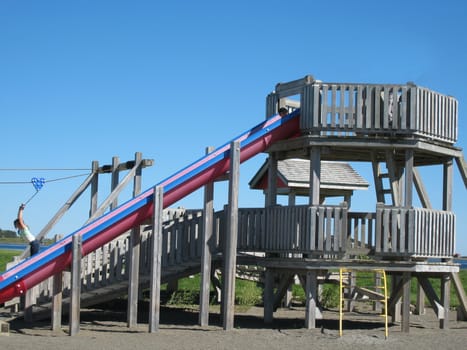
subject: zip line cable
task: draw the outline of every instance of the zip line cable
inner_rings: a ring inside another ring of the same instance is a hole
[[[47,183],[49,182],[53,182],[65,180],[78,177],[89,175],[89,173],[83,173],[85,174],[81,174],[64,177],[49,180],[45,180],[43,181]],[[0,185],[23,184],[29,184],[31,183],[31,179],[30,181],[0,181]]]
[[[0,168],[0,171],[77,171],[90,170],[92,169],[86,168]]]

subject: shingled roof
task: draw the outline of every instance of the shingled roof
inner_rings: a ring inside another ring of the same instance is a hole
[[[353,169],[351,165],[345,162],[321,161],[321,181],[320,188],[323,195],[332,196],[350,194],[355,190],[367,189],[369,184],[362,176]],[[292,191],[298,194],[307,195],[309,187],[310,167],[310,161],[305,159],[292,158],[294,159],[278,160],[278,193],[285,194]],[[251,189],[266,189],[268,176],[268,161],[266,161],[252,179],[249,184]]]

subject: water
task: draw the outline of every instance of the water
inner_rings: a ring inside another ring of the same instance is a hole
[[[0,243],[0,250],[13,250],[22,251],[29,247],[29,245],[27,244],[16,244],[4,243]],[[42,245],[41,244],[40,251],[41,251],[45,249],[47,247]]]

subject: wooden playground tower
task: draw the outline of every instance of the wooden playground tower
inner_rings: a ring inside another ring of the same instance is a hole
[[[296,276],[302,281],[306,298],[305,327],[314,328],[320,316],[318,294],[319,285],[330,271],[349,270],[383,270],[393,278],[387,306],[394,321],[400,320],[403,332],[409,330],[411,278],[415,277],[419,285],[417,312],[423,312],[425,295],[438,316],[441,329],[449,326],[450,286],[453,281],[461,302],[460,315],[467,319],[467,301],[457,274],[459,266],[452,262],[455,252],[455,216],[452,210],[452,180],[454,164],[458,167],[467,187],[467,167],[461,150],[454,145],[457,140],[457,103],[455,99],[415,85],[326,83],[308,76],[295,81],[277,84],[275,90],[266,98],[266,116],[276,114],[281,106],[291,111],[300,108],[300,135],[274,144],[267,151],[269,156],[264,208],[238,208],[239,147],[234,142],[231,147],[231,160],[229,175],[221,180],[229,180],[229,200],[224,210],[213,211],[214,188],[212,183],[205,184],[204,209],[179,212],[155,211],[153,223],[137,227],[123,238],[126,243],[112,243],[83,258],[81,270],[80,296],[70,297],[70,313],[76,312],[76,298],[81,298],[84,305],[124,294],[128,294],[128,326],[135,326],[139,285],[159,289],[161,284],[197,272],[201,273],[199,324],[208,325],[210,282],[214,268],[222,269],[224,284],[222,288],[222,316],[224,329],[232,329],[234,319],[233,306],[237,266],[255,266],[264,272],[264,322],[273,322],[274,312]],[[368,162],[373,170],[376,197],[373,212],[353,212],[346,201],[338,205],[329,205],[322,201],[320,172],[322,161]],[[278,206],[278,161],[299,157],[309,161],[308,205],[295,205],[295,194],[289,194],[288,206]],[[140,192],[141,168],[153,164],[137,154],[134,162],[123,169],[131,171],[119,185],[118,175],[112,179],[112,194],[97,208],[96,191],[91,197],[91,219],[99,216],[109,207],[115,206],[119,190],[134,176],[134,195]],[[437,165],[442,167],[443,189],[442,208],[433,208],[419,171],[422,166]],[[40,234],[45,234],[74,200],[70,200]],[[442,281],[439,295],[429,282],[432,277]],[[150,331],[158,329],[158,315],[151,314]],[[117,174],[121,167],[116,160],[107,170]],[[82,192],[96,177],[90,177],[74,195]],[[49,285],[40,294],[55,297]],[[158,257],[154,256],[152,241],[159,245]],[[160,189],[155,189],[155,200],[160,201]],[[422,207],[414,207],[415,193]],[[160,272],[155,274],[152,264],[157,264]],[[59,327],[60,321],[52,320],[53,327]],[[72,282],[69,291],[75,289]],[[57,316],[57,308],[51,314]]]
[[[281,280],[289,283],[292,272],[302,270],[306,284],[307,308],[306,319],[307,327],[315,327],[318,277],[328,271],[343,268],[351,270],[383,270],[392,276],[393,283],[388,307],[395,321],[401,319],[402,330],[409,331],[410,285],[412,277],[416,277],[419,284],[418,312],[422,312],[425,293],[440,321],[440,327],[445,328],[448,324],[450,282],[453,281],[461,301],[461,314],[466,317],[465,297],[457,272],[459,267],[451,262],[455,252],[455,217],[452,211],[452,185],[453,167],[456,162],[467,188],[467,168],[461,150],[453,145],[457,140],[457,103],[455,99],[415,85],[327,83],[316,80],[310,75],[302,79],[277,85],[275,91],[267,97],[267,115],[271,115],[283,106],[291,110],[300,107],[300,137],[278,142],[269,148],[269,177],[266,195],[266,211],[279,218],[277,237],[278,245],[268,252],[279,253],[279,258],[270,257],[262,263],[266,268],[266,295],[271,296],[265,300],[265,320],[272,320],[274,304],[279,298],[272,295],[274,275],[281,274]],[[320,201],[320,168],[323,161],[369,162],[372,166],[376,196],[374,212],[362,213],[352,212],[345,202],[338,206],[329,206]],[[297,213],[291,214],[288,208],[277,207],[277,162],[289,158],[302,158],[310,160],[309,205],[304,208],[294,207]],[[422,181],[419,168],[431,165],[442,165],[443,208],[433,209],[427,190]],[[440,278],[442,292],[437,296],[428,278]],[[301,258],[283,259],[284,254],[298,253]],[[422,207],[414,207],[414,188]],[[396,308],[402,296],[402,312]],[[291,215],[299,218],[290,225]],[[296,216],[303,209],[303,216]],[[284,291],[285,285],[276,290]]]

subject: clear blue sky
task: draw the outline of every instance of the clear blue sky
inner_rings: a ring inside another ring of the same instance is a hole
[[[155,159],[155,166],[143,171],[143,190],[150,187],[203,155],[206,146],[219,146],[263,120],[265,116],[265,98],[278,82],[285,82],[311,74],[322,81],[385,83],[405,83],[409,81],[457,98],[459,102],[459,147],[465,148],[467,143],[467,92],[466,75],[467,49],[466,4],[461,1],[428,2],[424,1],[250,1],[243,0],[229,1],[39,1],[1,0],[0,5],[0,113],[1,120],[0,229],[11,229],[18,205],[36,192],[30,182],[32,177],[43,177],[48,181],[26,208],[25,219],[35,233],[43,227],[85,178],[81,177],[66,179],[61,178],[88,173],[92,160],[109,165],[113,156],[119,156],[121,161],[132,160],[136,152],[142,152],[144,158]],[[466,191],[456,168],[454,174],[454,209],[457,215],[457,251],[467,255],[467,210]],[[248,190],[248,182],[265,158],[263,154],[241,166],[240,206],[262,206],[263,198],[261,193]],[[52,233],[69,233],[79,228],[88,215],[88,192]],[[422,173],[436,207],[441,195],[440,168]],[[353,206],[374,210],[374,196],[371,190],[354,198]],[[202,206],[200,194],[194,194],[176,204],[191,208]],[[225,204],[225,185],[217,185],[216,207]],[[77,170],[57,171],[12,171],[18,168],[24,169],[53,168]],[[105,189],[111,178],[102,177],[101,184]]]

